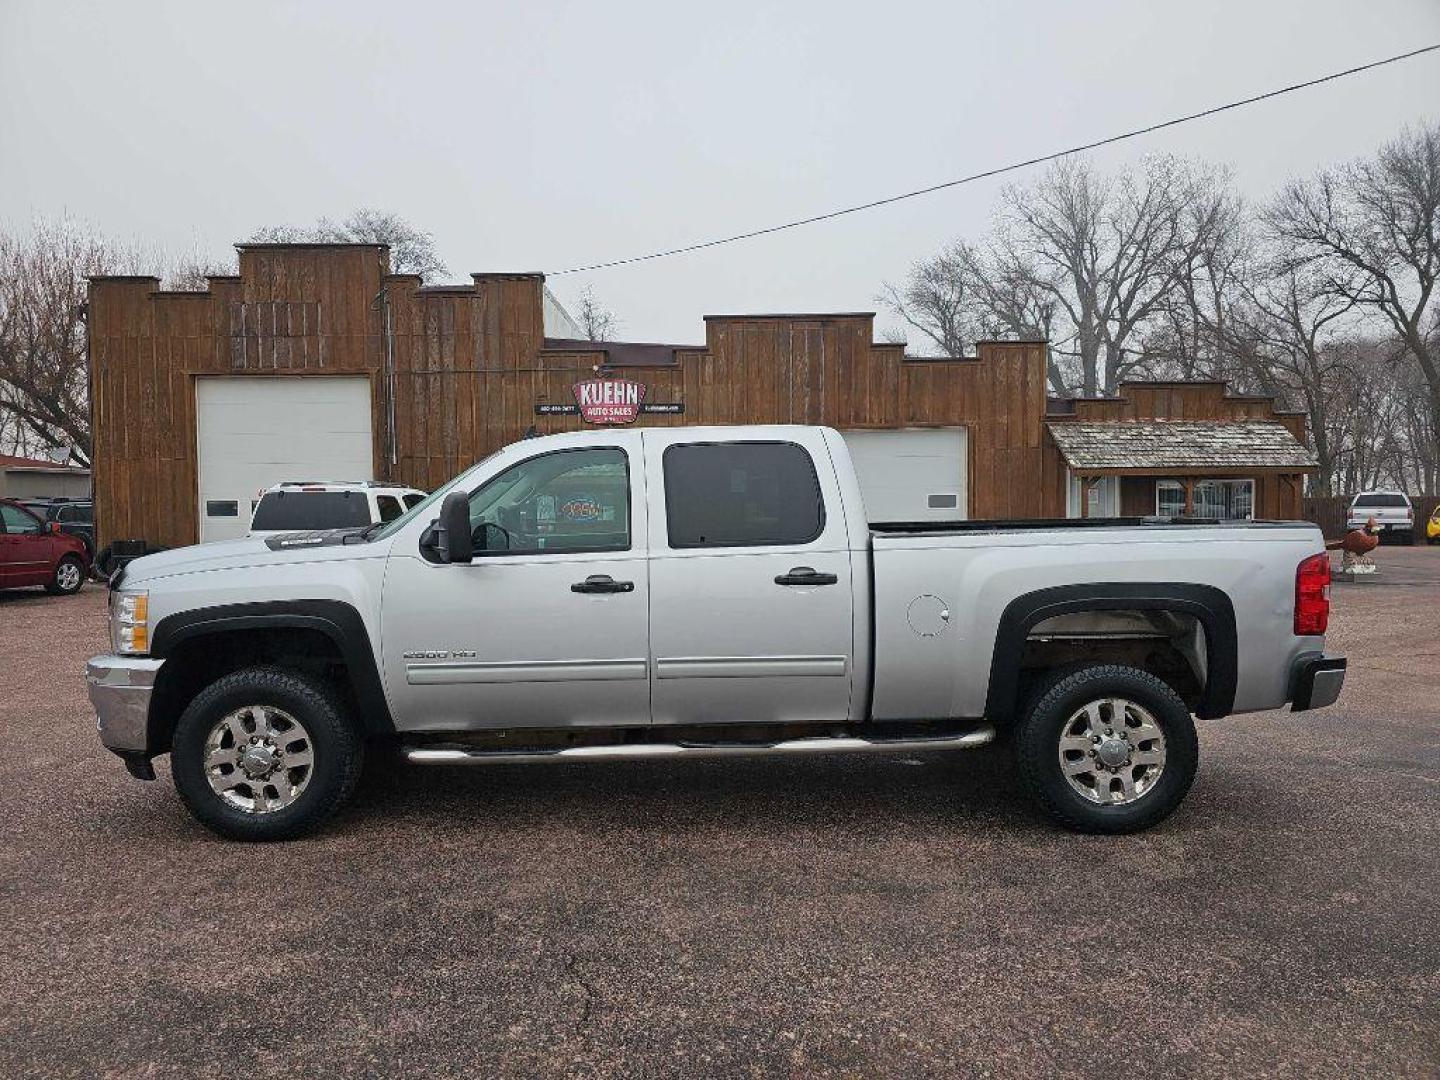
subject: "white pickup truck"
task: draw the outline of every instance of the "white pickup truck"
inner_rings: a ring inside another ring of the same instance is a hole
[[[93,658],[86,673],[102,740],[138,778],[153,779],[152,757],[169,751],[175,787],[198,819],[226,837],[289,838],[317,825],[350,794],[367,750],[395,748],[412,763],[493,763],[967,748],[1009,737],[1022,780],[1041,808],[1070,828],[1123,833],[1156,824],[1183,800],[1198,766],[1194,717],[1332,704],[1341,690],[1346,660],[1324,654],[1330,568],[1318,529],[1305,523],[1225,523],[1174,519],[870,524],[843,437],[819,427],[601,429],[520,441],[481,462],[396,520],[367,528],[211,543],[136,559],[111,579],[112,655]]]
[[[1410,499],[1405,493],[1397,491],[1365,491],[1354,496],[1347,511],[1347,529],[1354,530],[1365,527],[1369,520],[1374,519],[1376,531],[1397,537],[1399,542],[1408,545],[1414,543],[1414,510]]]

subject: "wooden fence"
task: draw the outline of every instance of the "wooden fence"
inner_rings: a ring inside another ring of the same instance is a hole
[[[1343,536],[1346,530],[1347,513],[1351,498],[1346,496],[1328,497],[1307,497],[1302,500],[1302,517],[1320,526],[1326,539],[1335,539]],[[1423,495],[1410,494],[1410,498],[1415,510],[1415,522],[1414,539],[1417,544],[1425,544],[1425,524],[1430,514],[1440,502],[1440,495],[1433,494]]]

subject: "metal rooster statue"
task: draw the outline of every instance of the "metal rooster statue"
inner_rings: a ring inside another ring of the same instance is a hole
[[[1326,550],[1342,550],[1342,572],[1353,574],[1371,574],[1377,572],[1378,568],[1369,554],[1380,544],[1378,521],[1372,515],[1362,528],[1350,531],[1340,540],[1327,542]]]

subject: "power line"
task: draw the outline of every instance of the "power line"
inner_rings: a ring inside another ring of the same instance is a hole
[[[593,271],[660,259],[755,238],[868,210],[1004,174],[1116,143],[1246,106],[1440,50],[1439,43],[1203,110],[1065,149],[910,191],[808,217],[745,232],[636,256],[611,260],[547,273],[552,276]]]

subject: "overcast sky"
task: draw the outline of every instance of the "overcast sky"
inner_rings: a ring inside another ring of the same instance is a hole
[[[219,255],[262,223],[303,223],[364,205],[396,210],[432,234],[455,279],[480,270],[557,270],[745,230],[964,175],[1440,40],[1438,0],[1209,0],[1205,3],[1110,2],[874,3],[454,3],[57,3],[52,0],[0,0],[0,217],[13,226],[35,215],[74,215],[127,242]],[[845,219],[642,266],[549,279],[569,305],[587,282],[619,314],[625,339],[701,342],[704,313],[873,310],[878,287],[953,237],[983,232],[1001,182],[986,181]],[[1435,54],[1116,147],[1096,156],[1107,169],[1165,150],[1230,164],[1240,190],[1261,198],[1290,176],[1372,151],[1406,124],[1440,116],[1440,54]]]

